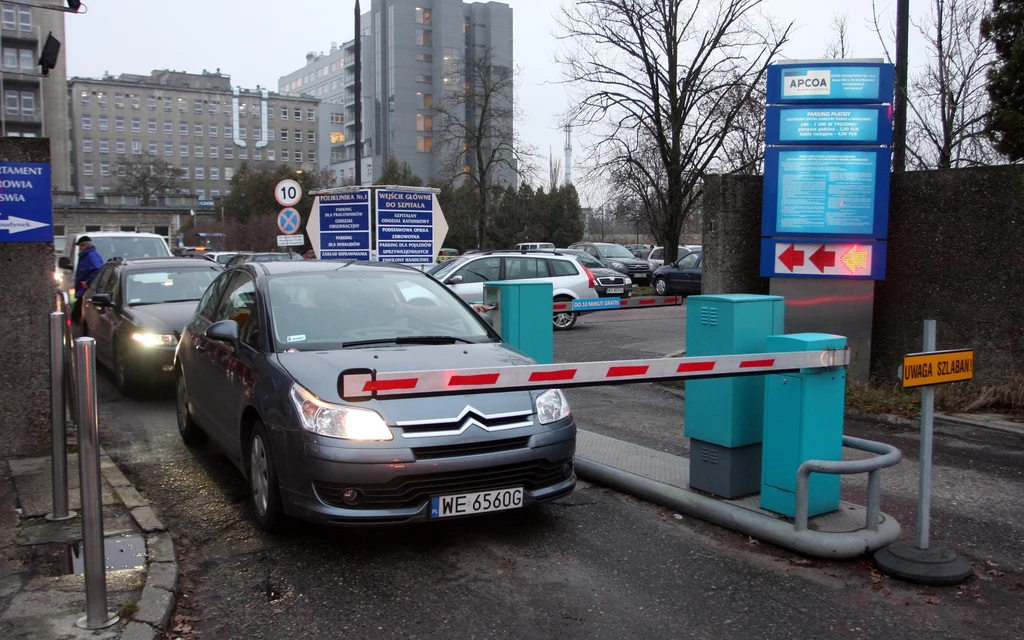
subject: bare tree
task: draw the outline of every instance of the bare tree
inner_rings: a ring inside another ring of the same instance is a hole
[[[520,151],[514,128],[517,113],[514,100],[515,71],[511,66],[497,64],[490,48],[478,52],[474,51],[463,59],[446,61],[446,88],[442,97],[434,102],[434,152],[442,158],[446,169],[445,174],[453,181],[463,180],[472,185],[478,194],[479,212],[477,223],[479,248],[485,248],[487,220],[493,206],[496,193],[507,186],[515,187]]]
[[[588,129],[595,141],[590,150],[593,167],[613,176],[644,204],[654,237],[666,247],[666,260],[673,260],[684,221],[700,200],[704,174],[714,165],[747,100],[764,79],[766,69],[788,38],[790,26],[779,27],[757,13],[765,0],[582,0],[563,8],[560,20],[568,50],[560,55],[565,77],[574,90],[574,105],[569,115],[574,124]]]
[[[853,56],[849,41],[848,27],[849,17],[847,13],[841,14],[834,14],[830,24],[830,28],[832,32],[832,37],[827,43],[823,57],[835,59],[849,58]]]
[[[548,192],[554,191],[558,187],[562,172],[562,161],[558,158],[551,155],[550,149],[549,148],[548,169]]]
[[[724,139],[719,156],[713,164],[713,168],[718,172],[748,175],[759,175],[763,173],[766,126],[765,120],[766,96],[766,82],[762,81],[750,90],[741,82],[736,82],[718,108],[722,115],[736,110],[731,126]]]
[[[118,174],[117,189],[122,194],[139,196],[141,207],[156,204],[155,198],[160,195],[176,193],[190,185],[183,176],[180,169],[171,165],[157,156],[148,154],[139,156],[118,156]]]
[[[992,45],[981,36],[981,22],[987,14],[985,0],[930,0],[928,16],[913,23],[927,44],[928,62],[911,81],[908,92],[907,154],[915,169],[945,169],[987,165],[998,161],[999,157],[985,133],[986,115],[988,109],[987,74],[994,62]],[[889,59],[887,36],[882,33],[874,0],[872,1],[875,31]]]

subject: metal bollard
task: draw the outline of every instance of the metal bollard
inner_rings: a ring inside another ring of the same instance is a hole
[[[107,611],[107,604],[99,446],[95,351],[95,341],[91,338],[78,338],[75,342],[76,384],[77,388],[79,456],[83,534],[83,551],[85,576],[87,614],[77,621],[76,626],[85,629],[99,629],[114,625],[119,617]]]
[[[68,496],[66,431],[66,421],[64,363],[65,315],[61,312],[52,312],[50,316],[50,389],[51,411],[52,465],[52,484],[53,508],[52,513],[45,515],[48,521],[61,521],[73,518],[78,514],[69,510]]]

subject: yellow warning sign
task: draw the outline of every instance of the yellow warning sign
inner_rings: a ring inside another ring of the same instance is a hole
[[[967,380],[973,377],[974,354],[973,350],[954,350],[949,351],[909,354],[905,356],[903,366],[903,387],[915,387]]]

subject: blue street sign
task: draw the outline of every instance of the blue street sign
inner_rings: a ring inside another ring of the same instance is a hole
[[[290,207],[281,210],[277,219],[277,224],[281,233],[290,235],[298,231],[300,223],[300,217],[299,212],[295,209]]]
[[[213,209],[215,205],[214,200],[210,199],[209,200],[205,199],[200,199],[197,204],[198,208],[203,209]]]
[[[573,300],[571,307],[573,311],[582,311],[598,309],[618,309],[622,306],[620,298],[601,298],[597,299],[591,299]]]
[[[828,235],[882,239],[887,237],[890,152],[888,148],[831,147],[768,147],[765,154],[765,176],[762,212],[762,236]]]
[[[353,260],[369,261],[370,257],[370,195],[368,189],[355,192],[319,196],[320,259]]]
[[[434,193],[419,191],[379,190],[377,194],[377,254],[380,261],[410,264],[429,264],[434,262],[433,234],[434,228]]]
[[[893,64],[847,62],[824,62],[818,63],[775,64],[768,67],[767,100],[768,104],[793,103],[827,103],[836,102],[859,103],[891,103],[894,95],[894,68]]]
[[[766,145],[786,144],[840,144],[891,145],[892,138],[891,108],[887,105],[830,105],[813,107],[801,106],[768,106],[766,122]]]
[[[25,242],[53,242],[50,165],[46,163],[30,163],[4,162],[0,165],[0,242],[5,243]]]

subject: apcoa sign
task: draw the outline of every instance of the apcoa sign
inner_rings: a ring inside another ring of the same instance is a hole
[[[907,388],[969,380],[973,378],[974,364],[974,350],[951,350],[947,351],[910,354],[905,356],[902,368],[902,376],[903,387]]]

